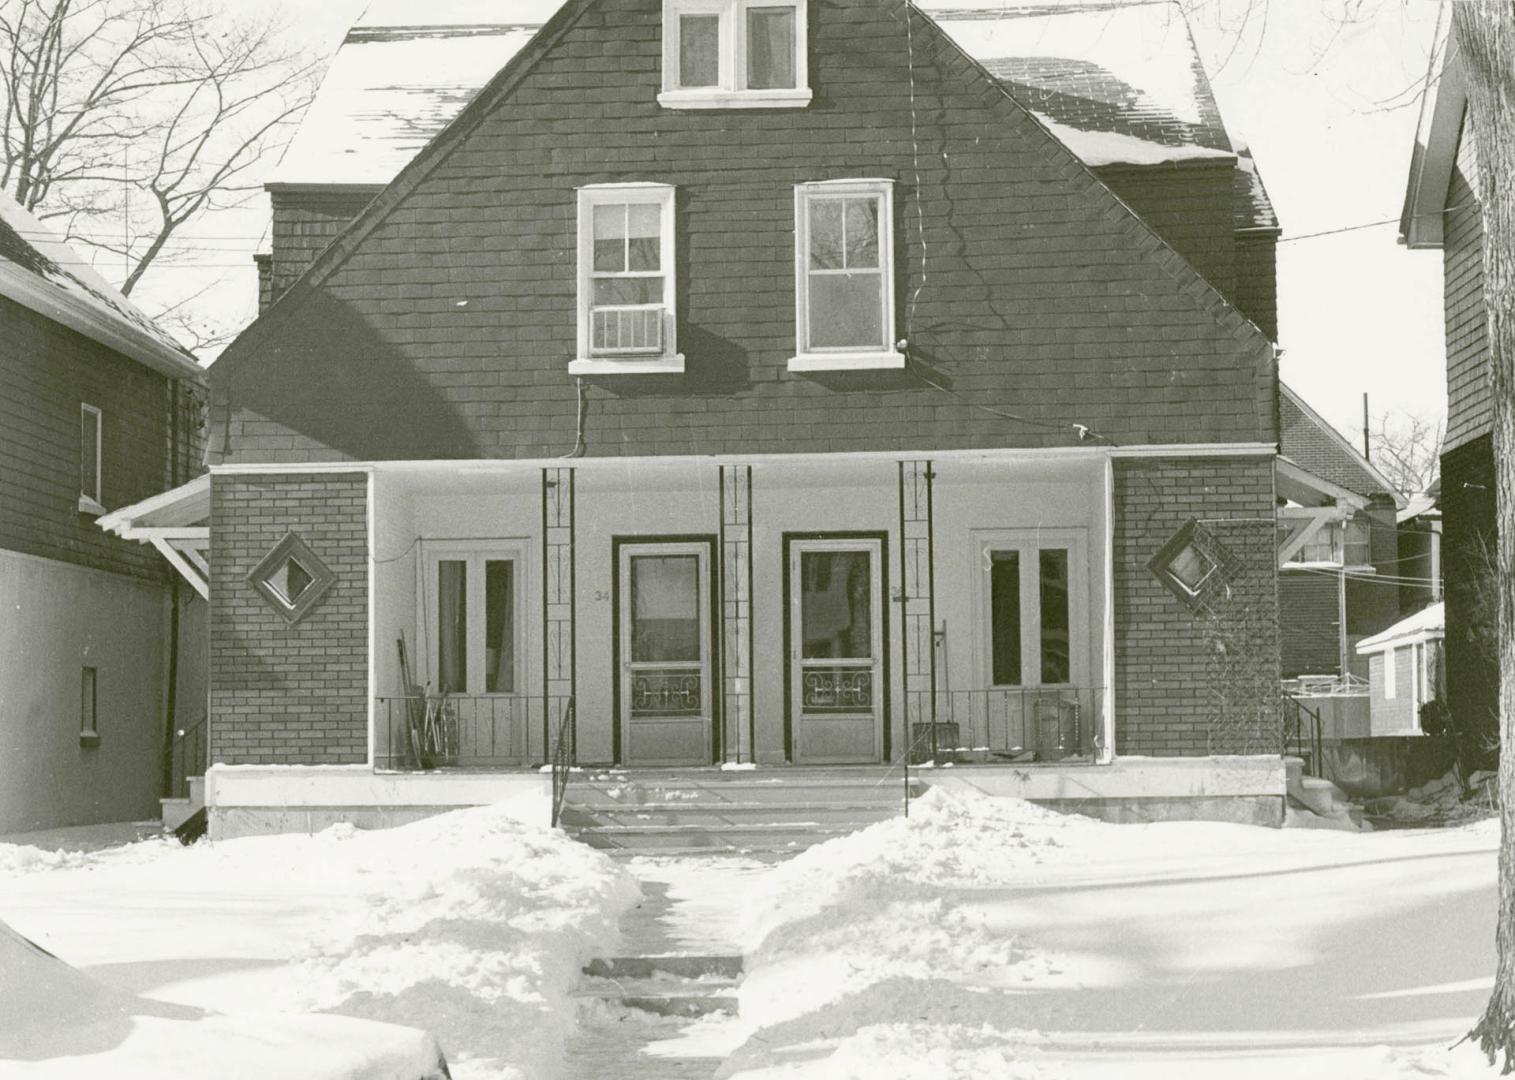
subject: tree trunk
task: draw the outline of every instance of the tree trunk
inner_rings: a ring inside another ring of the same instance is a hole
[[[1500,898],[1496,937],[1498,960],[1495,984],[1486,1011],[1469,1035],[1493,1062],[1502,1057],[1502,1072],[1515,1072],[1515,189],[1515,0],[1452,3],[1452,39],[1465,75],[1469,103],[1464,138],[1472,138],[1478,162],[1477,188],[1482,211],[1484,287],[1488,318],[1488,362],[1492,405],[1498,534],[1497,557],[1499,693],[1501,754],[1499,768],[1502,838],[1498,861]]]

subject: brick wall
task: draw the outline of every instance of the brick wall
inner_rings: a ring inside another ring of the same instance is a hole
[[[634,179],[676,186],[676,271],[684,374],[585,378],[581,430],[586,455],[729,453],[1069,445],[1077,422],[1121,443],[1275,440],[1273,350],[1071,155],[925,20],[914,20],[914,110],[903,4],[850,0],[810,6],[814,101],[807,109],[669,110],[658,107],[661,3],[655,0],[589,4],[557,39],[544,34],[507,73],[525,72],[502,102],[487,88],[423,159],[375,201],[352,242],[339,241],[324,276],[272,308],[211,370],[222,460],[265,461],[547,457],[572,451],[580,428],[579,388],[566,369],[576,350],[575,187]],[[787,371],[795,346],[793,186],[799,182],[862,176],[895,180],[896,301],[915,370],[819,375]],[[973,406],[1001,407],[1049,426],[1008,422]]]
[[[1452,449],[1491,431],[1492,402],[1487,369],[1487,324],[1483,287],[1481,208],[1473,187],[1477,173],[1473,141],[1466,129],[1462,134],[1457,162],[1449,185],[1443,218],[1444,308],[1447,369],[1448,417],[1445,448]]]
[[[1261,458],[1128,459],[1115,462],[1114,537],[1116,751],[1123,754],[1189,756],[1217,753],[1277,753],[1280,744],[1278,606],[1272,459]],[[1194,613],[1153,575],[1146,564],[1189,518],[1200,519],[1237,560],[1239,572],[1230,582],[1231,600],[1219,606],[1217,625]],[[1226,646],[1224,663],[1218,667],[1216,643]]]
[[[110,536],[97,527],[95,517],[80,512],[81,402],[102,410],[101,494],[106,509],[115,509],[161,492],[169,484],[169,379],[9,299],[0,298],[0,329],[4,338],[4,358],[0,365],[0,547],[156,581],[166,579],[166,564],[153,548]]]
[[[333,764],[362,763],[367,755],[367,522],[365,474],[344,473],[319,475],[215,476],[212,487],[212,576],[210,737],[213,762]],[[245,581],[248,574],[280,539],[293,529],[336,575],[336,582],[301,621],[292,627]]]
[[[1281,673],[1285,678],[1306,674],[1335,674],[1340,668],[1339,607],[1338,581],[1336,576],[1304,571],[1282,571],[1279,575],[1279,602]]]

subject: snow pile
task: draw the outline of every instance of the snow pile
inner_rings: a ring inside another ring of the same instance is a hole
[[[139,844],[72,862],[6,852],[9,865],[31,867],[0,887],[0,917],[70,963],[117,977],[117,985],[164,1000],[226,1011],[330,1012],[423,1028],[436,1035],[459,1079],[555,1076],[574,1015],[569,996],[585,960],[614,948],[618,916],[640,898],[637,883],[605,856],[554,831],[518,820],[519,806],[458,810],[392,829],[367,831],[339,825],[318,834],[253,837],[185,848],[159,843]]]
[[[728,1060],[720,1075],[748,1080],[965,1080],[994,1077],[1147,1080],[1188,1074],[1237,1080],[1291,1075],[1349,1080],[1487,1075],[1475,1051],[1447,1051],[1483,1005],[1493,968],[1496,822],[1439,832],[1317,833],[1202,822],[1116,826],[987,796],[964,786],[934,789],[899,818],[816,847],[768,873],[755,885],[745,932],[748,971],[739,998],[748,1040]]]
[[[1473,773],[1464,789],[1457,770],[1453,769],[1442,776],[1410,790],[1403,796],[1391,796],[1370,801],[1366,808],[1373,820],[1381,826],[1439,826],[1460,824],[1488,817],[1498,812],[1498,774],[1487,770]]]
[[[601,854],[549,830],[525,826],[496,810],[449,813],[389,832],[361,832],[339,826],[328,833],[333,856],[347,860],[370,897],[358,921],[338,925],[298,974],[306,1007],[421,1027],[434,1032],[454,1062],[472,1062],[468,1075],[542,1076],[551,1073],[574,1024],[570,994],[584,962],[613,943],[619,914],[639,897],[635,883]]]

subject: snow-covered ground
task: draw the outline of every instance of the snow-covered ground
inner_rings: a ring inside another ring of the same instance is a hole
[[[459,811],[391,830],[366,832],[339,826],[313,836],[258,837],[183,848],[171,840],[150,840],[96,852],[54,852],[31,846],[0,844],[0,920],[108,985],[165,1001],[231,1012],[321,1010],[424,1028],[437,1035],[459,1079],[551,1077],[574,1024],[570,993],[585,959],[614,950],[618,917],[640,894],[634,879],[601,854],[521,818],[544,822],[548,809],[535,804]]]
[[[1448,1051],[1479,1013],[1492,980],[1497,821],[1448,830],[1355,834],[1194,823],[1112,826],[1031,806],[936,790],[900,818],[812,849],[765,875],[747,904],[748,975],[741,991],[741,1018],[750,1036],[721,1072],[745,1080],[905,1080],[1201,1077],[1357,1080],[1496,1075],[1468,1045]]]
[[[633,861],[644,886],[673,900],[664,935],[685,952],[746,952],[740,1018],[702,1021],[639,1052],[668,1057],[731,1051],[720,1075],[748,1080],[1153,1080],[1192,1076],[1228,1080],[1416,1080],[1497,1076],[1468,1045],[1449,1051],[1482,1007],[1492,978],[1498,827],[1492,819],[1452,829],[1354,833],[1188,823],[1118,826],[938,788],[899,818],[819,846],[778,866],[742,859]],[[231,1011],[324,1009],[431,1029],[461,1076],[552,1079],[575,1018],[570,992],[585,958],[652,947],[643,940],[616,941],[615,923],[639,895],[632,878],[599,854],[497,809],[462,811],[383,833],[337,828],[313,837],[258,838],[183,849],[163,840],[64,854],[0,844],[0,919],[111,985],[164,1000]]]

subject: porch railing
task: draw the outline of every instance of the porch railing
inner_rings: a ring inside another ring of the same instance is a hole
[[[487,769],[528,767],[549,762],[551,753],[550,728],[555,727],[570,700],[566,695],[545,698],[541,695],[408,695],[376,698],[376,766],[383,770],[418,771],[439,768]]]
[[[207,732],[206,721],[203,717],[196,722],[175,732],[175,736],[170,748],[169,785],[168,798],[188,798],[190,778],[204,776],[208,759]]]
[[[1035,763],[1093,759],[1098,748],[1102,719],[1103,688],[1028,687],[963,690],[912,691],[905,695],[913,761],[935,761]]]
[[[1323,723],[1321,714],[1292,693],[1286,690],[1281,693],[1283,720],[1283,738],[1282,755],[1302,758],[1306,775],[1318,777],[1322,775],[1323,765]]]
[[[573,748],[575,716],[575,703],[573,697],[569,697],[555,731],[551,753],[551,827],[556,828],[560,823],[574,756]]]

